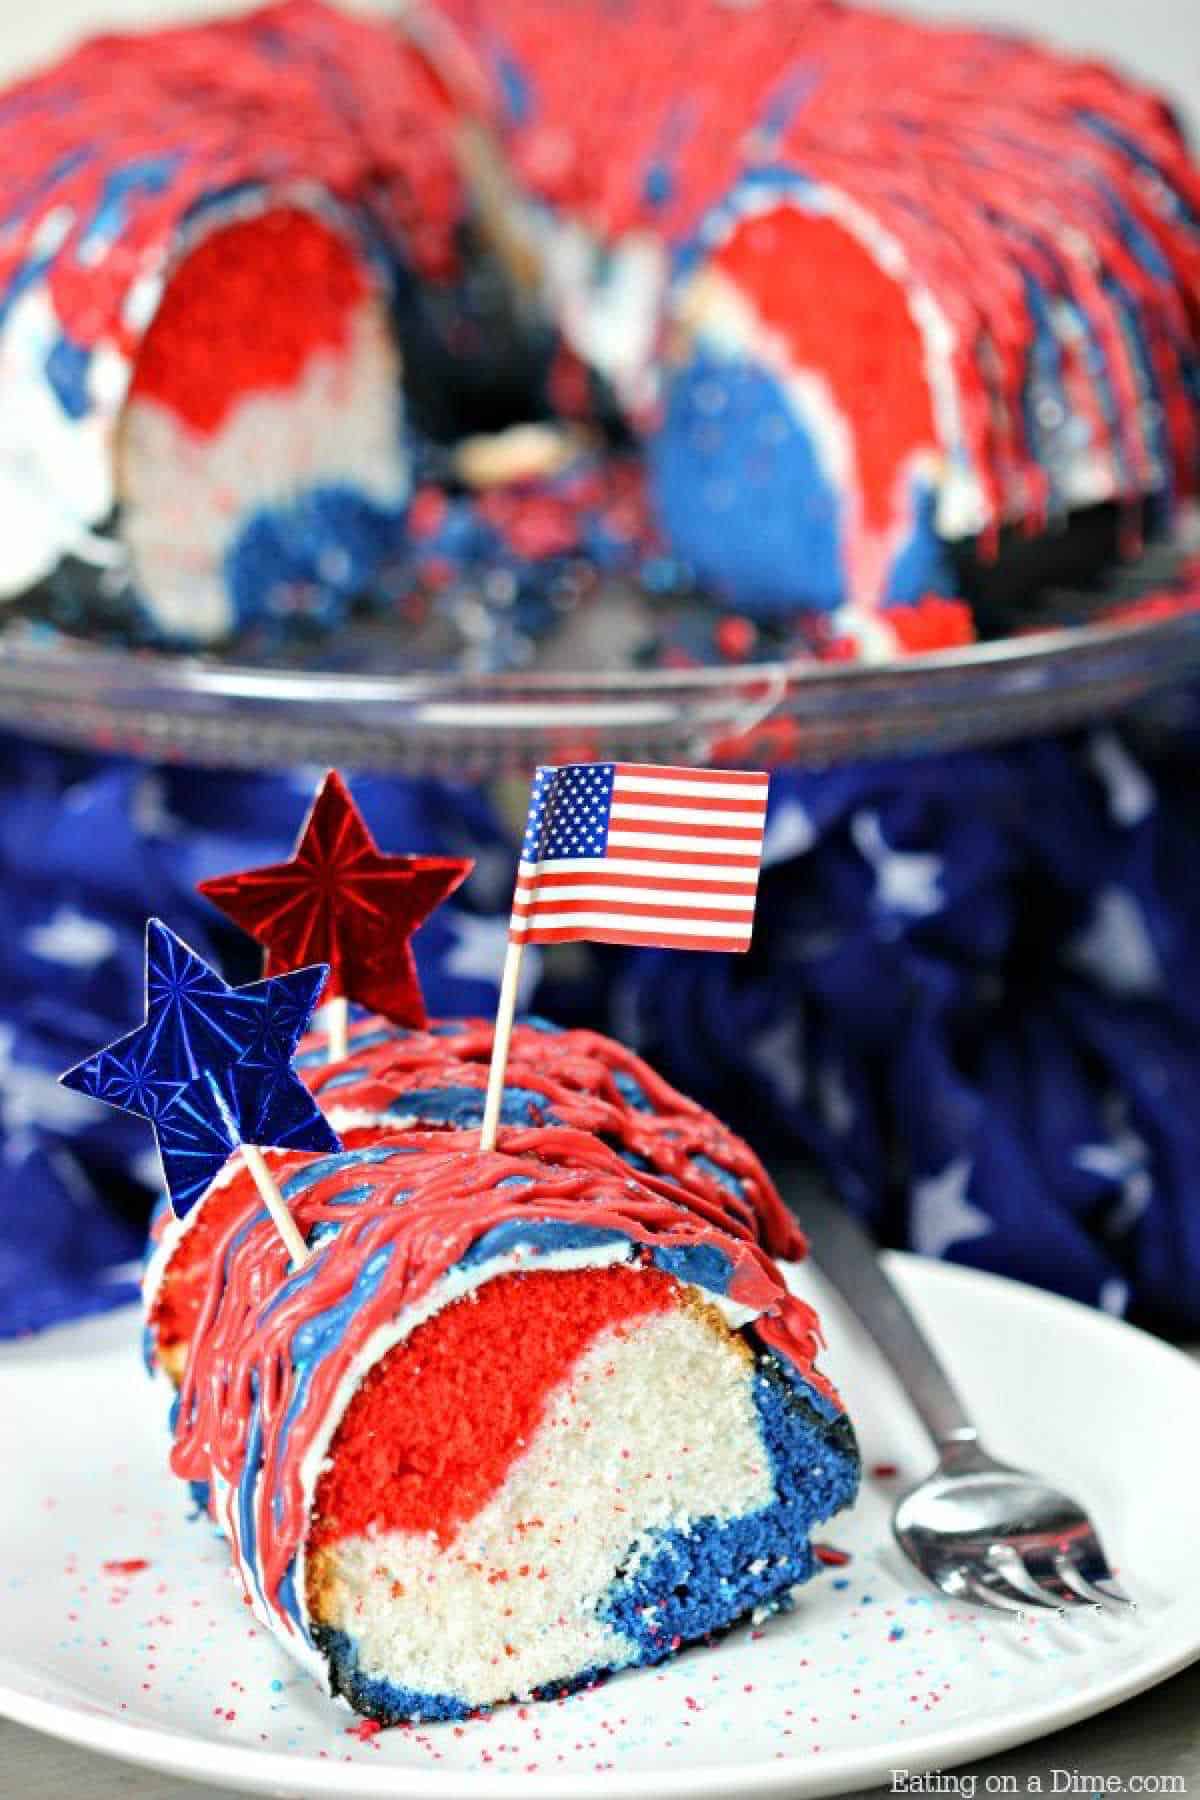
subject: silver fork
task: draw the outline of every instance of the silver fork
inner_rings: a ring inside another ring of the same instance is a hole
[[[938,1461],[930,1476],[902,1496],[893,1511],[893,1531],[902,1550],[926,1579],[957,1600],[1020,1615],[1030,1608],[1064,1613],[1069,1609],[1131,1608],[1136,1604],[1115,1579],[1093,1524],[1081,1505],[1034,1474],[1002,1464],[985,1451],[961,1398],[903,1298],[882,1269],[874,1243],[852,1215],[826,1195],[810,1171],[792,1171],[783,1193],[813,1239],[813,1260],[857,1316],[899,1378],[937,1450]]]

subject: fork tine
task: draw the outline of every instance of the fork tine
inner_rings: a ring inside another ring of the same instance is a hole
[[[1023,1594],[1019,1589],[1008,1586],[1003,1580],[986,1580],[970,1571],[964,1571],[964,1585],[967,1595],[977,1604],[997,1610],[1014,1617],[1024,1617],[1028,1612],[1045,1610],[1040,1603]]]
[[[1010,1544],[995,1544],[988,1550],[988,1560],[992,1568],[1002,1575],[1010,1586],[1043,1609],[1053,1610],[1061,1615],[1068,1610],[1084,1608],[1094,1610],[1094,1603],[1059,1583],[1053,1589],[1039,1581],[1023,1558]]]
[[[1094,1618],[1105,1611],[1101,1604],[1066,1584],[1057,1573],[1038,1563],[1036,1572],[1032,1569],[1026,1570],[1038,1584],[1055,1598],[1064,1611],[1088,1614]]]
[[[1109,1572],[1101,1578],[1105,1585],[1094,1583],[1084,1576],[1069,1556],[1064,1553],[1055,1557],[1055,1568],[1061,1580],[1078,1595],[1094,1604],[1136,1610],[1138,1604]]]

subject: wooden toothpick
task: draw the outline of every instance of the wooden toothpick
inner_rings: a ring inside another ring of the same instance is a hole
[[[493,1045],[480,1141],[480,1151],[488,1152],[495,1148],[500,1119],[506,1070],[517,1001],[523,944],[510,939],[507,948],[500,988]]]
[[[338,996],[326,1002],[323,1011],[323,1020],[327,1036],[327,1061],[331,1063],[345,1060],[349,1053],[349,1036],[348,999],[344,996]]]
[[[243,1143],[241,1147],[242,1156],[263,1201],[291,1257],[294,1269],[301,1267],[308,1259],[309,1251],[261,1150],[255,1146]]]

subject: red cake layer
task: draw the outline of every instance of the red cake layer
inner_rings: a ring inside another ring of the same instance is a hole
[[[380,1359],[359,1387],[333,1438],[327,1467],[318,1485],[310,1549],[375,1530],[435,1534],[443,1546],[485,1505],[536,1431],[550,1393],[561,1385],[573,1363],[600,1333],[672,1307],[680,1299],[678,1282],[659,1271],[622,1266],[538,1274],[510,1273],[497,1277],[435,1315]]]
[[[365,269],[351,242],[322,218],[297,208],[281,208],[213,230],[185,257],[170,280],[140,348],[131,383],[130,399],[157,399],[202,434],[213,433],[238,401],[251,392],[289,391],[317,350],[345,351],[351,312],[369,293]]]

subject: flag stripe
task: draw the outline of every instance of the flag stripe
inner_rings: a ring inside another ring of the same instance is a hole
[[[519,934],[523,926],[537,934],[543,930],[570,929],[585,937],[607,927],[631,928],[635,923],[640,930],[656,935],[659,929],[698,938],[718,936],[748,941],[752,930],[752,919],[748,917],[744,923],[721,914],[709,915],[687,908],[664,908],[656,910],[653,906],[615,905],[591,912],[584,911],[539,909],[535,923],[514,919],[514,928]]]
[[[692,835],[681,830],[659,832],[621,829],[609,831],[609,844],[620,848],[685,849],[694,853],[704,853],[712,840],[719,841],[727,851],[759,859],[761,836],[748,838],[742,828],[705,827],[704,835]]]
[[[715,797],[748,797],[751,792],[766,796],[769,782],[764,775],[725,771],[715,772],[637,765],[617,764],[614,776],[614,791],[634,787],[661,794],[704,792]]]
[[[702,865],[669,866],[651,879],[643,874],[624,873],[614,870],[608,862],[598,860],[590,869],[562,873],[556,864],[541,872],[531,865],[521,865],[518,881],[518,893],[576,891],[598,883],[615,890],[621,889],[669,891],[740,895],[754,899],[758,882],[743,871],[718,874],[714,879]]]
[[[765,789],[760,793],[750,790],[724,796],[713,796],[702,789],[689,786],[678,792],[663,793],[614,783],[613,799],[623,804],[632,804],[649,809],[679,804],[703,807],[707,811],[744,810],[760,815],[765,812],[767,803]]]
[[[754,910],[754,896],[697,893],[695,889],[665,890],[657,886],[635,890],[611,888],[602,883],[565,891],[556,889],[549,893],[541,887],[518,887],[514,899],[514,912],[523,916],[534,910],[544,910],[551,906],[558,911],[589,911],[593,902],[604,902],[604,909],[616,912],[639,910],[651,912],[660,909],[674,912],[684,909],[701,918],[722,917],[735,913],[752,919]],[[645,894],[645,901],[630,900],[630,891]]]
[[[685,850],[620,847],[614,851],[610,848],[606,861],[632,868],[640,867],[653,869],[665,865],[697,867],[695,852]],[[710,865],[714,876],[719,869],[728,869],[732,875],[747,870],[758,871],[761,862],[758,855],[729,854],[726,850],[705,852],[703,859],[705,865]]]
[[[697,826],[707,831],[713,826],[723,828],[740,827],[756,830],[761,826],[765,815],[765,808],[755,811],[729,808],[723,805],[718,809],[711,809],[698,805],[684,805],[666,801],[656,802],[648,807],[643,803],[613,800],[610,818],[637,822],[657,829],[662,825],[681,824]]]
[[[582,929],[578,927],[547,929],[540,926],[527,930],[513,929],[510,935],[516,943],[559,943],[587,941],[627,945],[641,945],[652,944],[657,947],[695,950],[743,952],[749,948],[750,935],[731,937],[716,935],[700,939],[693,935],[686,935],[677,927],[656,931],[650,936],[645,925],[633,930],[611,927]]]

